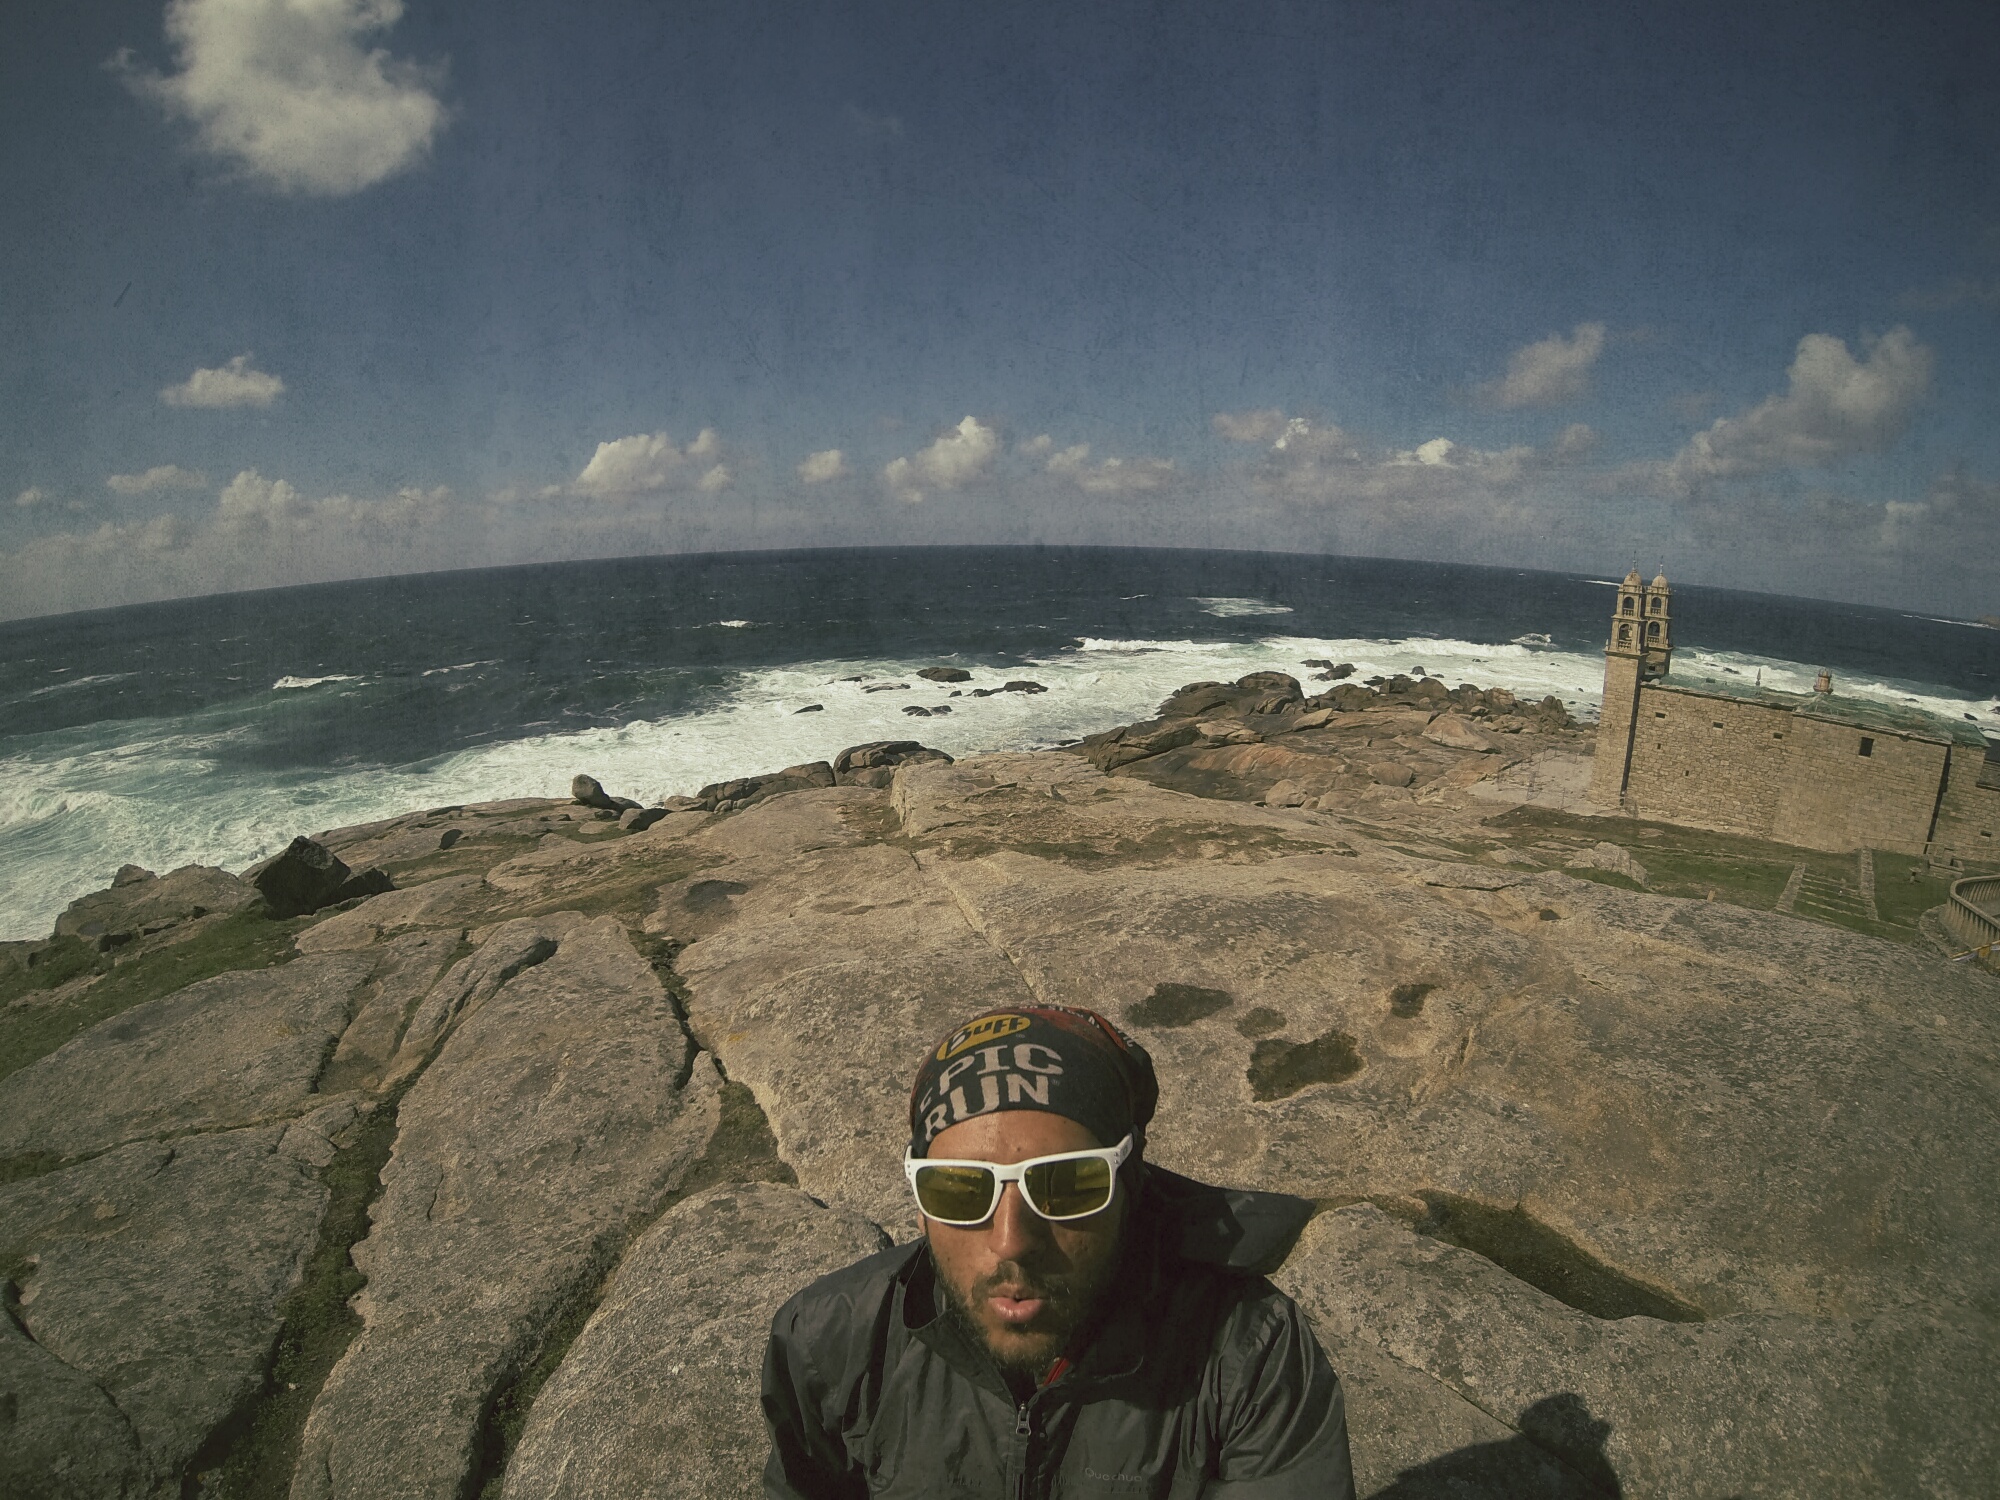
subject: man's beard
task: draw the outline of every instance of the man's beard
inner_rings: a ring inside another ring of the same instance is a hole
[[[1089,1319],[1117,1261],[1114,1256],[1095,1277],[1056,1272],[1032,1276],[1016,1262],[1005,1262],[972,1286],[970,1305],[950,1279],[938,1274],[935,1282],[943,1291],[946,1311],[972,1346],[984,1349],[1004,1376],[1039,1380],[1077,1330]],[[1046,1302],[1046,1310],[1032,1330],[1023,1329],[1001,1348],[973,1311],[1001,1286],[1021,1288]]]

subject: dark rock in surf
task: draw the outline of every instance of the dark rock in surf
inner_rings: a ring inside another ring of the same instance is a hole
[[[610,796],[595,778],[584,774],[580,774],[573,778],[571,789],[572,798],[576,803],[593,808],[617,813],[642,805],[631,799]]]

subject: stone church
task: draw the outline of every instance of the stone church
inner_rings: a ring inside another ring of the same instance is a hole
[[[1835,693],[1826,673],[1808,696],[1706,682],[1701,688],[1669,681],[1673,623],[1671,588],[1663,575],[1645,583],[1635,569],[1618,586],[1606,654],[1603,700],[1590,800],[1632,816],[1764,838],[1799,847],[1840,853],[1866,848],[1930,857],[1936,863],[2000,864],[2000,752],[1972,724]]]

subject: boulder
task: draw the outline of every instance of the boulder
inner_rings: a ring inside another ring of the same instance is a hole
[[[1571,869],[1594,869],[1623,876],[1642,886],[1648,883],[1648,872],[1645,866],[1628,851],[1617,845],[1601,841],[1588,850],[1577,853],[1565,861],[1565,867]]]
[[[261,899],[255,886],[219,868],[192,865],[179,868],[161,878],[132,864],[121,867],[110,888],[78,898],[55,920],[54,933],[58,936],[77,936],[105,950],[213,913],[233,913],[254,905]]]
[[[918,671],[915,675],[926,680],[942,683],[955,683],[969,681],[972,674],[964,669],[953,667],[930,667]]]
[[[1414,779],[1414,773],[1409,766],[1398,762],[1382,761],[1368,764],[1364,770],[1375,784],[1396,788],[1404,788],[1410,786]]]
[[[820,1205],[799,1190],[767,1183],[737,1183],[714,1188],[672,1207],[632,1246],[600,1305],[536,1400],[508,1468],[502,1500],[699,1500],[757,1493],[768,1442],[759,1403],[761,1363],[772,1318],[783,1301],[812,1281],[889,1245],[881,1229],[853,1213]]]
[[[595,778],[585,774],[579,774],[572,779],[571,796],[575,803],[596,809],[618,813],[642,805],[630,799],[610,796]]]
[[[1228,720],[1213,720],[1199,723],[1196,727],[1198,735],[1209,744],[1220,745],[1260,744],[1265,736],[1240,721]]]
[[[620,827],[631,833],[641,833],[668,815],[668,811],[665,807],[641,808],[626,809],[618,819]]]
[[[1163,719],[1194,718],[1211,715],[1218,709],[1234,709],[1239,695],[1230,685],[1218,682],[1199,682],[1181,687],[1161,704],[1158,715]]]
[[[1487,738],[1456,713],[1444,712],[1437,715],[1423,731],[1423,738],[1450,749],[1483,752],[1491,751],[1494,747]]]
[[[1266,805],[1276,807],[1300,807],[1309,800],[1309,792],[1297,782],[1289,779],[1280,779],[1269,788],[1262,799]]]
[[[696,794],[694,805],[702,811],[736,811],[771,797],[797,791],[828,787],[835,784],[835,769],[824,762],[813,762],[794,766],[774,773],[706,785]]]
[[[400,1102],[397,1138],[367,1235],[351,1253],[368,1282],[353,1302],[364,1326],[329,1377],[306,1422],[293,1497],[458,1496],[477,1458],[485,1414],[502,1382],[532,1356],[549,1327],[595,1290],[622,1248],[630,1226],[651,1215],[703,1151],[719,1119],[720,1081],[710,1063],[695,1056],[652,967],[635,952],[615,919],[572,916],[554,952],[466,1008],[435,1059]]]
[[[0,1080],[0,1158],[34,1152],[78,1158],[141,1138],[253,1124],[305,1111],[326,1059],[354,1013],[359,989],[376,967],[374,954],[355,952],[304,957],[272,969],[224,973],[108,1018],[53,1052]]]
[[[903,713],[910,716],[931,717],[931,709],[920,705],[905,705],[902,709]]]
[[[339,894],[353,871],[324,845],[301,834],[280,854],[246,872],[274,917],[287,918],[310,913],[343,898]]]
[[[1262,697],[1274,696],[1283,702],[1298,701],[1304,696],[1298,680],[1288,674],[1275,671],[1259,671],[1248,674],[1237,680],[1235,686],[1240,691]]]
[[[1370,688],[1357,684],[1343,682],[1325,694],[1321,695],[1320,702],[1344,712],[1364,711],[1375,706],[1379,701],[1377,694]]]
[[[824,710],[824,705],[816,703],[806,705],[794,710],[794,715],[807,713],[820,712]]]
[[[365,898],[394,890],[395,884],[391,876],[380,867],[372,866],[352,874],[336,889],[333,902],[338,903]]]
[[[1064,747],[1103,771],[1193,743],[1200,733],[1192,720],[1156,720],[1142,722],[1086,737],[1074,746]]]
[[[324,1134],[267,1127],[128,1144],[79,1165],[0,1188],[0,1264],[20,1290],[0,1324],[16,1321],[34,1344],[0,1343],[0,1383],[32,1378],[27,1401],[0,1408],[9,1418],[0,1449],[0,1477],[28,1451],[51,1453],[70,1470],[71,1487],[7,1489],[6,1494],[97,1496],[179,1494],[181,1472],[214,1431],[261,1386],[281,1321],[281,1310],[316,1242],[327,1196],[312,1158],[330,1154]]]
[[[951,763],[951,756],[912,741],[877,741],[851,747],[840,752],[832,766],[837,784],[886,788],[890,783],[895,768],[904,764]]]

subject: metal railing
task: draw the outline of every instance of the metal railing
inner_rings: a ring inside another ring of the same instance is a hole
[[[1966,877],[1953,883],[1948,900],[1941,913],[1944,925],[1951,934],[1974,951],[1985,949],[1982,958],[2000,958],[1993,953],[1993,946],[2000,943],[2000,875]]]

